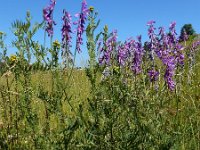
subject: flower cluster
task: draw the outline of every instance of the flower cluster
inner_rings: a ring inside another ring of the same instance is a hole
[[[78,22],[74,22],[74,24],[78,24],[77,31],[77,36],[76,45],[76,49],[78,52],[79,54],[81,51],[80,45],[84,44],[83,43],[83,39],[82,37],[84,30],[85,32],[85,26],[84,26],[88,15],[89,13],[89,8],[88,10],[86,0],[83,0],[82,4],[81,13],[79,13],[74,16],[78,17],[79,17],[79,18]]]
[[[176,43],[177,41],[176,36],[177,34],[175,29],[176,25],[176,22],[172,22],[169,27],[169,38],[170,36],[169,40],[171,41],[168,41],[172,44]]]
[[[137,39],[139,41],[135,42],[135,44],[133,53],[133,57],[132,64],[131,68],[134,73],[135,74],[139,74],[141,71],[141,66],[143,54],[143,47],[141,41],[141,36],[138,36]]]
[[[154,52],[156,48],[157,42],[156,36],[155,33],[155,29],[157,28],[154,27],[155,21],[152,20],[148,22],[147,25],[148,27],[149,25],[148,31],[148,35],[150,40],[149,44],[150,52],[150,57],[153,62],[154,60]]]
[[[11,55],[9,59],[11,63],[13,63],[17,61],[17,56],[15,55]]]
[[[43,17],[46,23],[46,27],[45,29],[48,34],[48,36],[52,36],[53,34],[53,25],[56,25],[55,21],[53,19],[53,14],[54,8],[56,4],[56,0],[51,0],[51,1],[50,5],[43,9]]]
[[[97,44],[97,48],[100,52],[99,63],[107,68],[107,71],[104,72],[106,76],[110,70],[110,66],[118,66],[120,69],[124,67],[128,68],[133,74],[137,75],[142,72],[142,62],[144,54],[148,52],[150,58],[151,64],[150,68],[147,73],[149,77],[151,82],[157,81],[160,73],[156,70],[157,66],[155,59],[155,57],[158,57],[162,63],[165,69],[164,75],[164,79],[167,85],[170,90],[174,90],[176,86],[176,83],[174,79],[175,72],[178,67],[184,67],[184,61],[185,47],[180,44],[180,40],[177,36],[176,29],[176,22],[172,22],[169,27],[169,31],[165,33],[165,29],[162,27],[158,28],[158,35],[156,32],[155,21],[151,20],[152,21],[147,22],[148,29],[148,33],[149,41],[145,43],[145,47],[142,44],[141,36],[138,36],[136,41],[131,38],[127,40],[123,43],[117,41],[117,32],[116,30],[109,34],[108,33],[108,28],[109,27],[105,26],[103,36],[103,46],[101,46],[102,41]],[[70,51],[72,44],[72,19],[70,14],[65,10],[63,10],[63,18],[62,16],[63,25],[61,30],[62,34],[62,56],[65,63],[71,61],[72,63],[72,55]],[[85,30],[85,25],[88,15],[94,11],[94,7],[87,8],[86,0],[83,0],[82,3],[81,12],[75,15],[79,19],[73,24],[77,25],[76,34],[76,50],[79,54],[81,51],[81,46],[83,43],[83,34]],[[43,16],[46,23],[46,29],[45,29],[49,36],[53,36],[53,27],[55,23],[53,19],[53,14],[54,8],[56,4],[56,0],[51,0],[50,5],[43,9]],[[191,52],[198,46],[200,42],[195,42],[191,48]],[[186,43],[188,36],[185,30],[182,39]],[[193,53],[189,53],[189,58],[193,60]],[[55,42],[54,45],[59,46]]]
[[[60,49],[60,44],[58,40],[55,40],[53,43],[53,47],[56,49]]]
[[[128,56],[128,49],[125,47],[127,46],[123,44],[119,46],[118,49],[118,61],[120,65],[121,66],[125,66],[126,60]]]
[[[153,82],[157,81],[159,76],[159,72],[157,71],[153,68],[152,69],[148,71],[148,75],[150,79],[151,82]]]
[[[156,66],[154,58],[156,55],[160,59],[163,64],[165,68],[164,79],[167,85],[170,90],[174,90],[176,85],[174,78],[175,72],[178,66],[184,66],[184,48],[179,42],[175,28],[177,23],[173,22],[169,25],[169,30],[168,35],[163,27],[158,28],[160,33],[156,34],[156,28],[154,27],[155,21],[150,21],[146,24],[149,26],[148,30],[148,34],[150,41],[146,43],[151,56],[150,59],[153,63],[151,64],[151,68],[147,72],[151,82],[155,82],[157,80],[160,73],[156,70]],[[116,32],[112,32],[111,36],[107,39],[104,45],[100,50],[102,55],[99,59],[100,64],[105,64],[106,66],[110,66],[112,58],[117,59],[119,66],[124,67],[129,66],[132,71],[135,75],[142,73],[142,62],[145,51],[141,41],[141,36],[138,36],[136,41],[131,38],[124,42],[125,43],[118,44],[116,36]]]
[[[136,75],[140,73],[142,69],[141,67],[142,59],[144,51],[141,40],[141,36],[138,36],[136,41],[131,38],[128,39],[128,40],[121,44],[118,44],[117,39],[117,32],[115,31],[113,31],[111,35],[107,40],[104,47],[101,48],[101,51],[102,55],[99,59],[100,64],[104,64],[108,67],[111,63],[111,56],[113,60],[113,58],[117,58],[118,62],[118,63],[121,67],[125,67],[126,65],[130,65],[130,69],[134,72],[132,73],[136,74]]]
[[[179,65],[183,66],[184,64],[184,57],[183,52],[184,48],[183,46],[179,44],[178,39],[176,36],[177,34],[175,29],[176,23],[174,22],[172,22],[169,27],[169,34],[166,34],[164,28],[162,27],[159,28],[159,33],[157,37],[153,37],[153,35],[150,35],[154,33],[152,29],[149,29],[149,37],[151,42],[154,46],[152,51],[154,50],[159,59],[161,60],[166,69],[165,72],[164,78],[170,90],[174,90],[175,86],[175,82],[173,79],[175,72],[177,66]],[[152,81],[152,79],[151,77],[154,72],[155,71],[151,71],[150,70],[149,75]],[[151,25],[150,28],[153,28],[153,25],[149,24]]]
[[[115,29],[112,33],[111,37],[107,39],[106,44],[105,42],[104,48],[103,46],[100,50],[102,54],[103,53],[101,57],[99,58],[99,62],[102,66],[102,64],[107,64],[105,65],[109,66],[111,62],[110,61],[112,56],[111,56],[116,48],[117,44],[116,46],[117,40],[117,32]]]
[[[71,35],[72,31],[71,26],[71,19],[72,21],[71,16],[66,10],[63,10],[63,18],[62,16],[63,23],[62,30],[61,28],[62,34],[62,46],[63,48],[67,46],[71,46],[71,41],[72,37]]]
[[[72,35],[71,37],[72,32],[72,28],[71,25],[72,27],[71,20],[72,22],[71,15],[65,10],[63,10],[63,18],[62,16],[63,25],[61,30],[62,32],[62,54],[61,54],[65,64],[67,60],[70,62],[72,62],[72,60],[70,48],[72,45],[71,46]]]

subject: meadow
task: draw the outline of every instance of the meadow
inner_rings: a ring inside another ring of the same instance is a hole
[[[106,24],[100,33],[96,33],[99,23],[98,14],[93,7],[88,7],[86,1],[83,0],[81,11],[77,16],[77,21],[73,23],[71,16],[65,9],[63,13],[63,23],[61,31],[62,41],[53,40],[55,22],[53,20],[53,12],[57,1],[51,0],[49,5],[43,11],[44,22],[32,24],[30,12],[28,12],[25,21],[16,21],[11,25],[16,39],[11,42],[18,52],[8,57],[7,52],[8,48],[4,42],[6,34],[0,31],[1,62],[0,67],[0,149],[70,149],[74,150],[91,149],[155,149],[162,150],[175,149],[179,150],[200,149],[200,55],[198,37],[185,34],[181,41],[176,32],[176,22],[171,22],[167,31],[162,27],[157,28],[154,20],[147,22],[147,33],[150,41],[143,43],[140,36],[122,41],[117,40],[117,31],[111,31]],[[86,34],[86,44],[89,57],[88,66],[80,69],[75,66],[75,55],[81,55],[84,35]],[[47,45],[34,40],[34,35],[40,29],[44,29],[44,39],[50,38],[51,42],[49,48]],[[76,44],[74,54],[72,52],[72,34],[75,35]],[[76,27],[77,31],[73,33],[72,26]]]

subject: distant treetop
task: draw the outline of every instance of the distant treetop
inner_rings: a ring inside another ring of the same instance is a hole
[[[182,41],[183,41],[186,33],[189,37],[190,36],[195,35],[195,31],[192,26],[192,24],[185,24],[181,29],[180,37],[179,37],[181,42]]]

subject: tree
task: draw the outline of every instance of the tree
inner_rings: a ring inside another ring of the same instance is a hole
[[[188,37],[191,36],[195,35],[195,31],[192,26],[192,24],[185,24],[181,29],[180,38],[179,36],[180,41],[183,41],[186,34]]]

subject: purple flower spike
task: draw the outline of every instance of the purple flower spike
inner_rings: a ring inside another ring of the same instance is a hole
[[[166,78],[166,81],[168,85],[168,87],[172,92],[174,90],[176,85],[175,84],[175,83],[171,77],[167,77],[169,78]]]
[[[176,27],[176,22],[172,22],[169,27],[170,36],[170,40],[171,44],[177,43],[178,39],[177,41],[176,36],[177,35],[175,27]]]
[[[63,10],[63,18],[62,16],[63,24],[61,32],[62,30],[62,38],[63,46],[64,48],[66,44],[67,45],[71,46],[71,39],[72,39],[71,35],[72,31],[71,26],[71,19],[72,21],[71,16],[66,10]]]
[[[156,49],[158,41],[157,42],[155,31],[156,28],[154,27],[155,21],[152,20],[148,22],[147,25],[148,26],[149,26],[148,30],[148,34],[150,41],[149,45],[150,49],[150,58],[153,62],[154,58],[154,53]]]
[[[71,55],[72,55],[70,51],[71,43],[72,36],[71,35],[72,31],[71,26],[71,15],[65,10],[63,10],[63,18],[62,16],[63,23],[62,30],[61,28],[62,34],[62,54],[61,54],[65,62],[66,62],[66,59],[71,62],[72,62],[72,60]]]
[[[85,32],[85,26],[84,26],[87,19],[87,17],[89,13],[89,8],[88,10],[86,0],[83,0],[82,5],[81,12],[80,14],[76,14],[76,17],[80,17],[79,18],[78,22],[73,23],[76,24],[78,24],[77,31],[76,47],[76,49],[78,52],[79,54],[81,51],[80,45],[84,44],[83,43],[83,39],[82,37],[84,30]]]
[[[48,36],[52,36],[53,34],[53,25],[56,25],[55,21],[53,19],[53,14],[54,8],[56,4],[56,0],[51,0],[51,4],[45,8],[43,10],[43,16],[44,20],[46,23],[46,27],[45,29],[48,34]]]
[[[175,49],[176,49],[176,53],[175,53],[177,65],[183,66],[184,64],[184,55],[182,51],[184,50],[184,47],[182,45],[178,44],[176,44]]]
[[[159,72],[154,69],[152,69],[148,71],[148,76],[150,77],[150,81],[153,82],[157,81],[159,76]]]
[[[120,65],[120,66],[124,66],[125,65],[128,53],[128,52],[125,46],[123,45],[122,45],[118,47],[118,61]]]
[[[174,20],[173,23],[172,21],[169,27],[171,31],[172,30],[175,28],[176,24],[176,22]]]
[[[141,36],[138,36],[137,38],[138,40],[139,41],[135,42],[135,47],[133,53],[133,57],[132,64],[131,68],[134,73],[134,74],[138,74],[140,73],[142,69],[141,68],[142,59],[143,55],[143,47],[141,41]]]
[[[105,44],[106,49],[105,50],[102,46],[101,51],[103,53],[101,57],[99,58],[99,62],[101,65],[106,64],[108,66],[110,65],[111,55],[113,52],[116,46],[117,38],[117,32],[115,29],[112,33],[112,36],[108,39],[107,40]]]
[[[192,47],[193,49],[197,48],[200,44],[200,41],[197,41],[192,43]]]
[[[173,81],[173,77],[175,73],[175,69],[176,65],[175,58],[172,56],[170,56],[166,61],[166,71],[164,77],[169,89],[172,91],[173,89],[174,91],[175,86],[175,82]]]

